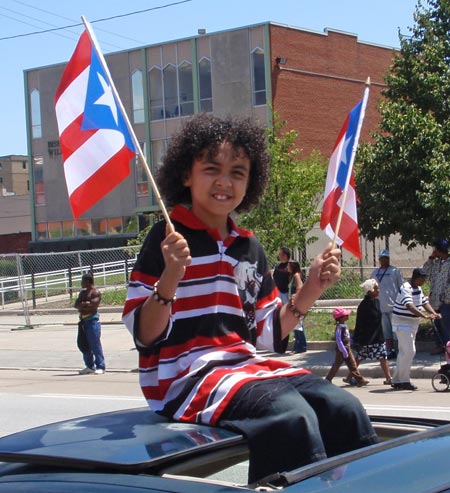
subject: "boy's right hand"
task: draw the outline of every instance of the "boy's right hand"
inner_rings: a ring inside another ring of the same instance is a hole
[[[170,232],[170,230],[166,230],[167,235],[161,244],[161,249],[165,263],[166,274],[172,277],[176,277],[178,281],[184,276],[186,268],[190,264],[192,259],[190,254],[190,250],[186,240],[179,232]]]

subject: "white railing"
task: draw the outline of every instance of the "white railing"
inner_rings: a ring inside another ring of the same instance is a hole
[[[22,276],[0,277],[0,296],[2,309],[11,301],[21,301],[24,291],[26,297],[29,299],[35,296],[39,296],[47,301],[52,295],[65,293],[70,294],[73,290],[78,291],[81,285],[81,281],[82,275],[86,272],[91,272],[94,277],[96,286],[105,288],[114,286],[115,287],[128,284],[128,275],[134,265],[135,259],[128,259],[98,264],[91,266],[79,266],[60,270],[31,274],[27,274]]]

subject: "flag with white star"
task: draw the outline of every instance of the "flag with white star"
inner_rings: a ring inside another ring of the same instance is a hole
[[[64,171],[73,217],[78,218],[106,195],[130,174],[130,161],[137,153],[125,119],[112,87],[112,81],[102,54],[97,50],[86,29],[82,34],[74,52],[64,71],[55,96],[55,107],[64,166]]]
[[[339,134],[330,159],[325,189],[323,206],[321,216],[320,226],[331,239],[335,239],[337,244],[357,257],[361,258],[360,240],[357,216],[356,195],[353,168],[353,163],[358,143],[358,140],[368,94],[366,90],[366,95],[349,113]]]

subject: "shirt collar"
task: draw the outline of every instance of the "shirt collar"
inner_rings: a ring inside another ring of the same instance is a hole
[[[210,228],[192,213],[192,211],[185,206],[181,205],[176,205],[173,209],[170,214],[171,219],[193,230],[206,230],[209,234],[215,238],[218,234],[216,228]],[[252,231],[237,226],[234,220],[228,215],[228,222],[231,230],[230,236],[234,236],[249,237],[254,236]]]

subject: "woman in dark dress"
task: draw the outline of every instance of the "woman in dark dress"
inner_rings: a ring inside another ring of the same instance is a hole
[[[360,284],[365,296],[357,308],[356,321],[353,337],[354,351],[357,367],[365,359],[375,360],[379,361],[385,377],[384,384],[391,385],[391,377],[386,348],[381,322],[382,316],[378,299],[379,291],[378,283],[376,279],[369,279]],[[351,383],[351,375],[348,375],[343,381],[347,383]]]

